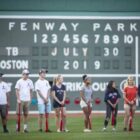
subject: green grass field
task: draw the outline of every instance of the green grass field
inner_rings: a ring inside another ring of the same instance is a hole
[[[68,133],[57,133],[55,127],[55,121],[54,117],[51,117],[50,120],[50,128],[53,132],[52,133],[38,132],[38,126],[37,121],[38,121],[37,117],[30,118],[29,121],[30,132],[27,134],[22,133],[24,132],[16,133],[15,130],[15,120],[12,116],[12,118],[9,118],[8,124],[8,128],[10,132],[9,134],[3,134],[1,124],[0,125],[0,140],[19,140],[17,139],[24,140],[79,140],[77,139],[82,140],[106,140],[104,139],[111,140],[140,140],[140,115],[137,114],[135,117],[134,125],[134,129],[136,129],[132,132],[123,132],[123,117],[121,116],[118,117],[118,120],[117,131],[115,132],[112,131],[110,123],[106,132],[102,132],[104,116],[100,115],[94,115],[93,113],[93,132],[91,133],[84,133],[83,130],[83,118],[82,116],[76,117],[68,117],[67,125],[70,132]]]

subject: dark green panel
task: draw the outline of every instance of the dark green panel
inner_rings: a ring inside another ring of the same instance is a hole
[[[54,12],[58,11],[60,12],[64,11],[71,12],[109,12],[139,12],[140,10],[140,1],[138,0],[0,0],[0,10],[3,11],[49,11]]]
[[[114,74],[130,74],[135,72],[135,54],[137,41],[136,38],[140,36],[139,32],[140,28],[140,19],[133,19],[129,20],[118,18],[108,17],[104,17],[100,19],[93,17],[86,19],[86,17],[80,17],[80,19],[72,19],[76,17],[71,17],[68,19],[61,17],[56,17],[60,19],[44,17],[41,19],[37,17],[30,17],[31,19],[26,18],[20,19],[20,15],[15,19],[11,19],[9,18],[0,20],[0,28],[1,32],[0,36],[1,58],[0,68],[4,70],[8,74],[10,68],[10,73],[15,73],[15,69],[20,70],[25,67],[32,68],[32,72],[36,73],[38,69],[46,64],[49,68],[52,74],[55,73],[62,72],[67,74],[71,73],[81,73],[98,74],[102,73],[107,74],[111,73]],[[24,60],[27,61],[21,65],[12,61],[17,60],[21,61]],[[10,62],[8,61],[4,63],[3,59],[8,60],[7,54],[10,58]],[[17,48],[18,54],[13,54],[16,53]],[[121,61],[120,58],[124,58]],[[28,60],[28,66],[26,65]],[[7,50],[11,48],[11,50]],[[45,62],[43,61],[48,60]]]

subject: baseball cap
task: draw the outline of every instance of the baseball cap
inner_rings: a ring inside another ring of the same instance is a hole
[[[48,70],[46,69],[40,69],[39,72],[39,74],[44,73],[48,73]]]
[[[2,73],[0,73],[0,77],[1,77],[5,74]]]
[[[82,77],[83,81],[87,80],[91,80],[89,79],[91,78],[86,75],[83,75]]]
[[[24,69],[22,72],[22,74],[29,74],[29,70],[28,69]]]

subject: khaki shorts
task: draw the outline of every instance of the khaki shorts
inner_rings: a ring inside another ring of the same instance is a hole
[[[130,113],[130,110],[131,108],[134,113],[136,109],[136,105],[131,106],[127,104],[124,104],[125,115],[126,113],[129,117]]]
[[[16,108],[16,113],[21,115],[23,111],[24,116],[25,114],[26,116],[29,112],[30,101],[21,101],[20,105],[18,102]]]
[[[127,104],[124,104],[124,109],[127,110],[131,110],[129,109],[136,110],[136,105],[131,106]]]

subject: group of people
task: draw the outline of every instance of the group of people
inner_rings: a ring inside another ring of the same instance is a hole
[[[24,122],[23,129],[24,133],[28,133],[28,120],[29,108],[31,101],[34,89],[37,94],[38,107],[39,115],[39,131],[42,132],[43,130],[44,124],[43,119],[45,115],[45,132],[52,132],[49,128],[49,115],[51,111],[51,100],[50,98],[52,95],[53,99],[53,107],[55,111],[57,132],[61,132],[61,131],[65,132],[69,132],[69,131],[66,127],[66,109],[65,105],[66,93],[66,88],[64,84],[63,83],[63,77],[60,75],[54,78],[54,82],[52,88],[49,83],[46,79],[46,73],[49,71],[45,69],[41,69],[39,72],[39,77],[37,81],[35,83],[35,88],[31,79],[29,79],[29,71],[30,70],[26,69],[22,71],[22,77],[17,81],[15,87],[17,100],[16,111],[17,118],[16,119],[16,132],[20,132],[20,118],[23,113],[23,124]],[[10,91],[8,86],[6,82],[4,82],[2,78],[3,74],[1,72],[0,75],[0,112],[2,120],[3,127],[3,131],[4,133],[8,133],[9,132],[7,128],[7,109],[9,102],[9,93]]]
[[[138,89],[135,84],[134,79],[131,75],[127,79],[125,84],[124,85],[123,93],[124,105],[124,109],[125,113],[124,118],[124,131],[133,131],[133,120],[136,109],[136,102],[138,98],[138,95],[140,95],[140,85]],[[111,117],[112,130],[114,131],[116,130],[117,120],[118,108],[119,100],[121,97],[120,93],[119,92],[116,87],[115,81],[109,81],[109,82],[106,89],[104,99],[106,106],[106,115],[105,117],[103,130],[104,132],[107,128],[110,119]],[[83,79],[84,84],[80,92],[81,97],[81,101],[80,104],[84,114],[85,118],[84,123],[85,121],[85,127],[84,132],[91,132],[92,128],[91,117],[92,108],[93,96],[93,91],[91,86],[91,82],[90,78],[86,75],[85,76],[84,74]]]
[[[28,120],[29,108],[32,97],[32,93],[35,89],[37,96],[39,116],[39,131],[43,133],[44,122],[43,120],[45,116],[45,132],[52,132],[49,128],[49,115],[51,111],[51,101],[50,97],[54,98],[53,99],[53,107],[55,112],[56,122],[56,132],[69,132],[66,126],[67,122],[66,121],[66,108],[65,104],[66,94],[66,87],[63,83],[63,76],[59,74],[56,78],[55,76],[52,88],[49,83],[46,79],[46,74],[49,70],[43,69],[39,70],[39,77],[35,84],[35,88],[31,79],[29,79],[29,70],[25,69],[22,73],[22,77],[18,80],[15,86],[16,91],[17,103],[16,112],[17,118],[16,127],[16,131],[20,133],[20,117],[23,112],[23,120],[24,124],[23,129],[24,133],[28,133]],[[138,97],[138,89],[135,85],[134,79],[130,76],[125,83],[123,93],[125,114],[124,119],[124,131],[133,131],[133,118],[135,113],[136,107],[136,101]],[[84,115],[84,132],[92,132],[92,112],[93,94],[94,92],[91,85],[91,78],[86,75],[82,75],[83,82],[83,86],[81,87],[80,94],[81,99],[80,104],[82,110]],[[115,131],[116,129],[117,119],[118,107],[119,99],[121,98],[120,94],[116,88],[116,85],[114,81],[109,81],[105,92],[105,96],[104,100],[106,105],[106,115],[105,117],[103,130],[104,132],[107,128],[110,118],[112,118],[112,126],[113,126],[112,130]],[[10,90],[6,82],[3,81],[3,75],[4,74],[0,73],[0,112],[2,120],[3,130],[4,133],[8,133],[7,124],[7,109],[9,102],[9,94]]]

